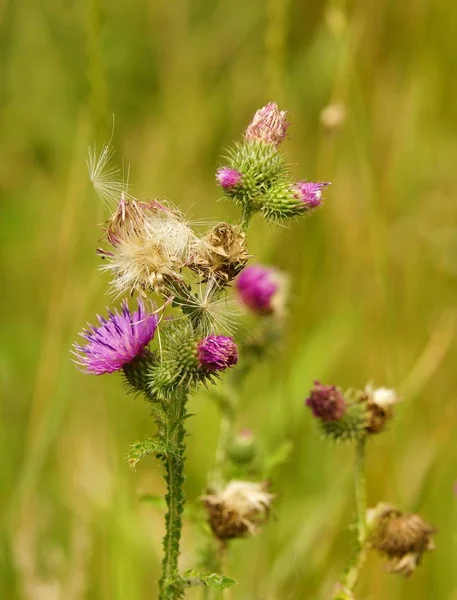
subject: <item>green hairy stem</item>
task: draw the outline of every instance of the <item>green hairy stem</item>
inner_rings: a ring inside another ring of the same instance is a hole
[[[163,542],[164,556],[162,563],[162,576],[159,583],[160,591],[158,600],[174,600],[180,596],[182,589],[182,584],[178,569],[178,562],[180,551],[180,543],[182,524],[182,516],[184,508],[184,495],[183,491],[185,455],[185,427],[187,395],[185,391],[178,391],[176,398],[168,403],[165,427],[166,445],[170,450],[163,458],[166,471],[165,476],[167,487],[167,493],[165,498],[167,506],[167,511],[165,519],[166,531]]]
[[[333,600],[344,600],[347,598],[351,598],[350,594],[354,588],[358,580],[362,568],[366,558],[367,546],[367,524],[366,519],[367,507],[366,492],[365,469],[365,459],[366,437],[362,436],[357,442],[356,448],[355,463],[354,480],[356,507],[357,529],[357,539],[354,553],[340,582],[340,588],[334,595]]]

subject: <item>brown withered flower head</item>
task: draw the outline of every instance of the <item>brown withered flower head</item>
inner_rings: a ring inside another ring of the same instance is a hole
[[[399,401],[399,397],[395,391],[384,387],[374,389],[370,384],[365,387],[365,391],[362,397],[362,401],[366,403],[366,419],[367,417],[366,431],[373,434],[383,431],[390,420],[392,419],[394,407]]]
[[[246,248],[246,242],[245,235],[240,227],[223,222],[221,222],[209,230],[205,237],[202,239],[202,243],[196,246],[193,254],[190,260],[189,267],[202,276],[203,281],[215,280],[223,284],[227,283],[236,277],[244,267],[250,256]]]
[[[258,534],[261,526],[269,517],[271,505],[275,495],[268,492],[269,482],[254,482],[233,480],[227,484],[225,488],[217,492],[209,493],[201,498],[202,502],[208,513],[208,521],[216,538],[222,541]]]
[[[409,577],[419,564],[425,551],[430,551],[434,549],[433,535],[436,531],[435,527],[425,521],[418,515],[411,513],[404,513],[385,503],[381,503],[376,507],[368,511],[367,519],[371,532],[370,539],[371,545],[381,553],[387,556],[389,560],[387,567],[389,571]]]

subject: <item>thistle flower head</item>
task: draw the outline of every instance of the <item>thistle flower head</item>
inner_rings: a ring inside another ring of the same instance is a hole
[[[375,508],[368,511],[367,520],[371,532],[370,540],[373,547],[389,558],[388,569],[392,572],[399,573],[407,577],[411,575],[419,564],[425,551],[430,551],[434,549],[433,534],[437,531],[434,527],[425,521],[418,515],[410,513],[404,513],[385,503],[380,503]]]
[[[365,393],[363,397],[366,409],[366,421],[367,419],[366,430],[370,433],[378,433],[384,430],[388,422],[392,419],[394,406],[399,402],[399,398],[395,390],[386,388],[373,388],[370,384],[365,387]]]
[[[242,174],[238,170],[226,167],[222,167],[217,170],[216,179],[218,183],[222,188],[227,189],[233,188],[237,186],[240,182],[242,178]]]
[[[143,304],[139,299],[138,308],[134,313],[130,311],[125,300],[122,305],[121,312],[108,312],[108,319],[98,316],[99,326],[90,326],[80,334],[86,341],[85,345],[74,344],[75,351],[73,352],[77,358],[76,362],[86,373],[98,375],[118,371],[142,354],[154,336],[157,325],[157,317],[146,310]]]
[[[238,351],[237,346],[231,337],[219,335],[209,335],[204,338],[198,343],[197,350],[197,355],[200,366],[204,369],[211,372],[224,370],[235,365],[238,360]]]
[[[305,208],[310,209],[316,208],[322,204],[322,189],[331,185],[330,182],[317,182],[297,181],[294,186],[296,196],[303,204]]]
[[[342,418],[346,412],[347,406],[346,400],[340,390],[334,386],[322,385],[319,381],[315,381],[313,387],[310,392],[310,396],[306,400],[306,404],[311,410],[315,417],[325,422],[330,421],[336,421]]]
[[[285,288],[285,277],[276,270],[260,265],[252,265],[245,268],[240,274],[236,280],[236,289],[239,297],[242,303],[255,313],[260,314],[270,314],[274,312],[281,313],[284,306]]]
[[[150,288],[161,289],[163,278],[180,279],[180,271],[188,260],[192,247],[199,240],[179,213],[160,204],[156,201],[146,203],[122,198],[116,210],[105,227],[105,235],[112,248],[108,251],[99,250],[99,254],[108,261],[101,269],[111,272],[113,277],[111,281],[112,290],[117,296],[130,293],[134,290],[142,290]]]
[[[215,536],[222,541],[257,534],[261,526],[268,518],[272,502],[275,496],[268,492],[269,482],[234,481],[228,483],[226,487],[218,492],[210,493],[202,497],[202,501],[208,513],[209,523]]]
[[[224,284],[232,280],[244,267],[250,256],[246,248],[246,238],[244,233],[240,227],[223,222],[221,222],[209,230],[199,245],[194,247],[194,251],[190,259],[188,266],[203,277],[203,281],[214,280]]]
[[[259,141],[277,146],[285,139],[287,130],[289,124],[286,120],[286,111],[280,111],[276,103],[271,102],[257,111],[254,116],[245,133],[245,140],[249,142],[254,141]]]

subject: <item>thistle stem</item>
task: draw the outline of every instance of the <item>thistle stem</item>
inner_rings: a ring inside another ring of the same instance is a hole
[[[242,209],[241,225],[242,231],[246,233],[252,216],[252,210],[250,206],[245,205]]]
[[[357,539],[354,553],[341,579],[339,588],[335,593],[333,600],[339,600],[350,599],[350,595],[356,584],[362,567],[366,559],[367,545],[367,529],[366,516],[367,508],[366,491],[365,468],[365,456],[366,438],[365,436],[357,441],[355,457],[354,483],[356,506],[357,530]]]
[[[163,542],[164,556],[162,563],[162,576],[159,583],[160,591],[158,600],[174,600],[179,597],[182,587],[178,569],[178,562],[180,551],[180,543],[184,502],[183,486],[184,480],[185,444],[184,440],[185,436],[186,402],[188,396],[183,392],[167,404],[167,417],[165,427],[166,444],[170,450],[164,458],[166,472],[165,479],[167,486],[167,493],[165,498],[167,506],[167,513],[165,518],[166,532]]]

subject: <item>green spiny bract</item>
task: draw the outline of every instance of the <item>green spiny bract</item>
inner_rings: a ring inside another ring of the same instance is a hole
[[[366,436],[366,420],[365,407],[360,402],[355,402],[348,405],[346,411],[340,419],[326,421],[320,419],[320,425],[326,437],[328,437],[338,442],[353,442]]]
[[[290,182],[282,179],[276,182],[263,196],[260,210],[264,217],[271,221],[280,221],[287,218],[294,217],[305,212],[306,209],[302,201],[299,199]]]
[[[243,177],[242,184],[245,189],[255,190],[261,185],[267,185],[278,178],[287,174],[288,169],[285,157],[278,150],[274,145],[256,141],[250,142],[236,143],[233,149],[230,149],[227,156],[230,167],[240,171]]]
[[[266,219],[273,221],[279,221],[306,212],[305,207],[288,176],[288,167],[285,158],[274,145],[256,141],[237,143],[227,156],[229,166],[241,174],[239,183],[224,188],[225,194],[237,203],[253,212],[261,212]]]
[[[150,394],[148,373],[152,366],[158,364],[157,354],[154,352],[146,351],[137,357],[132,361],[123,366],[124,381],[126,388],[133,393],[145,393],[147,400],[152,401],[153,399]]]
[[[197,346],[202,336],[195,333],[186,321],[177,321],[166,326],[162,336],[162,354],[160,364],[155,365],[148,371],[149,387],[149,392],[152,396],[167,400],[172,398],[178,388],[187,390],[189,392],[193,391],[199,382],[213,381],[218,376],[202,368],[199,362],[197,354]]]

